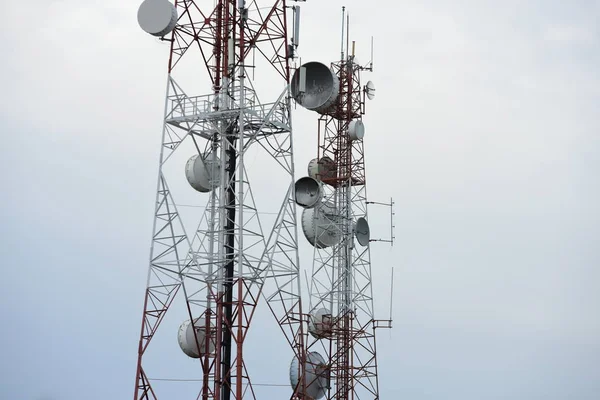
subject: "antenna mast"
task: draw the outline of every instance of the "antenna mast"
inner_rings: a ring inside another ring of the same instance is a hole
[[[245,341],[259,298],[263,297],[274,318],[273,325],[280,328],[297,359],[305,360],[302,310],[301,306],[295,206],[293,195],[294,179],[291,115],[289,88],[291,52],[297,47],[299,27],[295,25],[293,43],[288,35],[288,8],[285,0],[264,0],[259,8],[258,1],[218,0],[210,7],[198,0],[144,0],[138,12],[139,25],[149,34],[170,41],[166,102],[149,268],[136,369],[134,399],[187,398],[228,400],[257,397],[244,359]],[[249,149],[259,152],[273,183],[280,190],[280,207],[273,210],[271,201],[261,203],[252,191],[251,177],[266,171],[249,170],[245,162]],[[162,386],[160,380],[169,376],[176,366],[202,377],[200,385],[186,390]],[[282,91],[268,102],[261,102],[257,91],[272,88],[278,81]],[[179,208],[180,202],[193,203],[204,212],[185,214]],[[176,332],[182,353],[164,353]],[[264,81],[253,81],[245,71],[259,69]],[[273,221],[265,222],[258,209],[278,215]],[[305,386],[303,382],[294,387],[292,398],[300,398]],[[189,186],[180,185],[181,175],[184,170]],[[251,56],[256,50],[259,55],[254,63]],[[269,351],[271,343],[263,343],[264,349]],[[304,374],[304,362],[298,372]]]
[[[312,397],[343,400],[356,399],[379,399],[375,329],[385,326],[374,317],[370,257],[370,231],[368,223],[364,141],[365,127],[363,120],[366,98],[373,99],[375,88],[371,81],[363,87],[361,83],[361,73],[369,68],[360,66],[355,60],[355,41],[350,52],[349,15],[342,7],[342,31],[341,58],[329,66],[316,62],[310,62],[301,66],[292,77],[291,94],[299,105],[318,113],[318,146],[315,158],[308,163],[309,175],[296,181],[296,202],[303,208],[302,225],[304,236],[314,247],[312,275],[309,289],[310,295],[307,355],[323,361],[324,371],[316,380],[322,379],[322,385],[312,391]]]

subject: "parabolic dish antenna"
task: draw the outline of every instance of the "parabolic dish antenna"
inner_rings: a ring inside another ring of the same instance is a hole
[[[318,62],[310,62],[303,65],[295,71],[292,78],[291,89],[292,96],[298,104],[310,110],[316,111],[320,113],[324,113],[334,104],[337,99],[339,91],[339,78],[325,65]]]
[[[331,336],[332,334],[332,317],[331,312],[325,308],[321,308],[317,310],[310,313],[308,328],[309,333],[315,338],[319,339]]]
[[[320,203],[317,207],[304,209],[301,218],[301,222],[303,233],[310,244],[317,248],[324,248],[332,246],[338,243],[341,239],[341,232],[336,222],[338,219],[334,213],[335,209],[332,204]]]
[[[195,324],[196,333],[194,336],[194,330],[190,320],[187,320],[182,323],[178,331],[178,342],[180,347],[185,354],[192,358],[198,358],[205,353],[206,347],[206,333],[205,335],[206,328],[203,323],[196,319]],[[215,338],[213,337],[209,344],[208,350],[211,355],[215,350]],[[198,344],[196,344],[196,339],[198,340]]]
[[[304,375],[305,395],[312,399],[318,400],[323,397],[326,393],[330,383],[330,374],[323,357],[317,352],[309,352],[306,357]],[[295,389],[300,381],[300,362],[297,357],[294,357],[290,366],[290,383],[292,388]]]
[[[375,86],[373,82],[372,81],[368,81],[364,88],[366,95],[369,100],[373,100],[375,96]]]
[[[358,242],[361,246],[366,246],[369,244],[370,236],[370,230],[369,225],[367,221],[363,216],[357,219],[355,226],[355,235]]]
[[[208,192],[219,185],[220,171],[220,159],[213,153],[205,154],[201,157],[197,154],[191,157],[186,164],[185,169],[186,178],[191,186],[198,191],[203,193]]]
[[[352,120],[349,124],[348,128],[348,132],[351,140],[361,140],[364,136],[365,130],[364,123],[360,120]]]
[[[316,179],[321,181],[325,181],[329,179],[334,179],[336,174],[336,167],[335,163],[330,157],[325,156],[320,159],[315,158],[310,161],[308,167],[308,174],[311,178]]]
[[[177,11],[174,5],[167,0],[145,0],[140,6],[138,10],[138,22],[141,28],[146,32],[154,36],[161,37],[169,33],[175,28],[177,21]]]
[[[316,180],[310,177],[304,177],[295,182],[295,200],[297,204],[304,208],[311,208],[318,204],[321,200],[322,194],[321,184]]]

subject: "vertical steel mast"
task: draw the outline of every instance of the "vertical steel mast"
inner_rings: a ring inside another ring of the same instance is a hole
[[[145,0],[139,10],[138,19],[144,31],[170,42],[167,90],[150,262],[138,354],[134,399],[174,398],[167,389],[159,391],[152,382],[163,370],[161,348],[150,351],[161,331],[167,330],[167,336],[178,332],[179,345],[185,356],[197,359],[195,370],[200,379],[194,398],[227,400],[255,397],[244,356],[244,342],[259,298],[264,298],[297,358],[304,359],[303,319],[299,293],[299,266],[294,195],[294,171],[289,89],[291,52],[295,44],[289,44],[287,29],[287,6],[284,0],[265,1],[259,6],[258,1],[230,0],[207,1],[176,0],[174,5],[165,0]],[[282,202],[270,209],[277,216],[264,230],[245,160],[249,153],[272,161],[271,171],[278,170]],[[260,67],[269,70],[271,87],[279,81],[282,92],[268,103],[260,101],[257,84],[247,73]],[[181,297],[184,321],[178,328],[166,323],[167,312],[173,309],[177,296]],[[186,202],[192,200],[200,212],[185,216],[175,194],[186,193]],[[173,170],[183,174],[191,187],[181,188]],[[194,95],[198,82],[206,82],[207,94]],[[303,383],[296,387],[292,397],[301,397]]]
[[[319,142],[317,157],[334,160],[335,175],[323,178],[325,199],[330,199],[335,206],[331,212],[334,225],[329,228],[338,231],[339,242],[328,248],[316,249],[312,280],[311,309],[319,308],[328,303],[326,307],[333,312],[328,352],[333,384],[327,396],[332,399],[378,399],[376,351],[374,329],[373,297],[368,229],[367,225],[366,242],[358,224],[359,219],[368,219],[363,135],[364,127],[362,120],[364,105],[360,74],[364,68],[356,63],[353,54],[331,65],[331,69],[339,80],[339,96],[335,108],[319,118]],[[323,273],[323,267],[333,269],[329,275]]]
[[[318,62],[306,63],[297,70],[292,80],[292,93],[297,103],[320,114],[318,121],[318,140],[317,157],[309,162],[309,176],[296,182],[297,203],[303,207],[302,224],[305,237],[314,247],[312,278],[310,283],[309,332],[313,339],[307,343],[307,357],[319,358],[326,369],[322,374],[323,384],[318,388],[313,386],[315,398],[340,399],[379,399],[375,334],[376,327],[391,326],[387,320],[385,325],[374,317],[370,254],[370,235],[368,223],[364,141],[365,126],[362,120],[365,113],[365,98],[373,98],[374,88],[371,82],[363,86],[361,82],[361,71],[372,71],[372,64],[365,67],[358,64],[354,55],[354,42],[350,50],[347,30],[342,36],[341,59],[328,67]],[[342,16],[342,32],[349,21]]]

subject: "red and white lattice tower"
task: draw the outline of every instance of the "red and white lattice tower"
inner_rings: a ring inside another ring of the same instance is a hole
[[[144,0],[137,15],[141,28],[169,44],[168,78],[149,269],[138,352],[134,400],[184,398],[228,400],[257,397],[250,378],[246,340],[259,300],[265,303],[289,347],[292,360],[290,367],[291,399],[379,399],[374,331],[382,323],[374,318],[370,259],[362,117],[365,111],[365,97],[372,98],[375,89],[370,82],[362,87],[359,73],[367,69],[357,64],[347,45],[340,59],[329,67],[317,62],[307,63],[290,73],[298,43],[299,7],[287,5],[285,0],[248,1],[234,0]],[[309,163],[309,175],[295,182],[291,114],[291,100],[320,114],[318,156]],[[309,313],[303,313],[300,292],[298,233],[300,225],[306,239],[315,247],[309,290]],[[159,378],[167,371],[174,375],[182,371],[194,371],[192,386],[185,391],[174,391]],[[296,217],[296,205],[304,207],[301,220]],[[288,36],[288,21],[293,21],[293,35]]]
[[[328,399],[379,399],[375,337],[376,328],[391,327],[391,320],[378,320],[374,318],[370,254],[370,234],[367,219],[367,202],[364,142],[365,125],[362,120],[365,113],[365,100],[374,98],[374,85],[370,81],[363,86],[361,82],[361,71],[372,71],[372,62],[367,66],[359,65],[354,56],[354,42],[350,53],[346,35],[345,51],[343,38],[340,59],[329,66],[316,62],[306,63],[295,71],[291,85],[292,94],[297,103],[320,114],[318,121],[318,146],[315,158],[309,162],[308,176],[297,180],[296,187],[298,204],[304,207],[301,220],[304,236],[314,247],[312,278],[310,284],[309,325],[310,339],[307,343],[307,359],[319,359],[326,368],[320,378],[326,383],[318,395]],[[307,363],[307,374],[310,367]]]
[[[295,360],[305,360],[305,339],[300,298],[296,208],[294,200],[294,173],[290,97],[289,93],[290,65],[296,45],[288,33],[288,21],[292,21],[296,8],[288,6],[285,0],[246,1],[242,0],[175,0],[174,5],[165,0],[145,0],[139,8],[138,21],[144,30],[170,44],[168,79],[149,270],[138,353],[134,399],[158,399],[189,398],[226,400],[256,397],[244,357],[245,341],[259,298],[264,300],[289,343]],[[178,357],[185,360],[199,379],[187,393],[174,391],[158,379],[165,370],[179,371],[172,349],[176,336],[179,343]],[[303,398],[305,379],[300,379],[290,398]],[[252,189],[267,182],[272,190],[266,195]],[[261,164],[255,173],[248,166],[258,159]],[[301,362],[297,374],[302,377],[305,363]],[[269,221],[264,215],[275,215]]]

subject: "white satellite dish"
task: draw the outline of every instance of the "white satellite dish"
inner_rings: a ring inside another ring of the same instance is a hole
[[[322,398],[326,393],[329,388],[330,382],[330,372],[323,357],[317,352],[309,352],[306,357],[304,372],[304,395],[311,399],[317,400]],[[298,385],[300,381],[300,362],[297,357],[294,357],[290,366],[290,383],[292,388],[295,389]]]
[[[138,22],[141,28],[146,32],[154,36],[162,37],[171,32],[176,26],[178,17],[176,8],[173,4],[166,0],[145,0],[140,6],[138,10]]]
[[[340,242],[342,235],[337,222],[339,218],[335,213],[334,205],[321,202],[317,207],[304,209],[301,218],[301,223],[303,232],[308,242],[315,247],[320,249],[332,246]]]
[[[191,157],[187,162],[185,168],[186,177],[190,185],[199,192],[208,192],[218,186],[220,181],[220,159],[213,153],[205,154],[201,157],[197,154]]]
[[[321,308],[317,310],[312,312],[311,312],[309,316],[308,331],[314,338],[319,339],[329,337],[332,335],[332,317],[331,312],[325,308]]]
[[[321,184],[316,180],[310,177],[304,177],[295,182],[295,200],[297,204],[304,208],[311,208],[318,204],[321,200],[322,194]]]
[[[367,221],[364,217],[361,217],[356,220],[354,231],[355,229],[355,236],[358,242],[362,246],[366,246],[369,244],[370,236],[370,230],[369,225]]]
[[[194,323],[196,332],[195,336],[191,320],[184,321],[180,326],[178,332],[178,342],[180,347],[185,354],[192,358],[198,358],[204,354],[206,350],[206,325],[198,318]],[[215,340],[217,339],[213,336],[208,345],[209,354],[213,354],[215,351]],[[211,326],[210,331],[215,329]],[[198,343],[195,342],[197,338]]]
[[[308,175],[312,178],[317,180],[324,181],[335,178],[336,172],[336,167],[335,163],[330,157],[324,156],[319,159],[315,158],[310,161],[308,167]]]
[[[339,78],[325,65],[318,62],[310,62],[303,65],[296,70],[292,78],[291,87],[292,96],[298,104],[310,110],[323,114],[334,104],[337,99],[339,92]]]
[[[361,120],[352,120],[349,124],[348,128],[348,132],[351,140],[361,140],[364,136],[365,131],[364,124]]]
[[[368,81],[364,88],[366,95],[369,100],[373,100],[375,96],[375,86],[373,82],[372,81]]]

